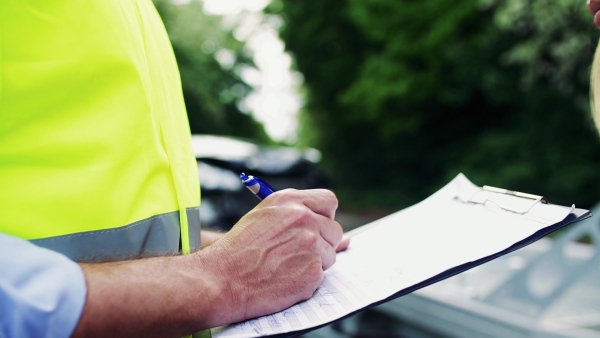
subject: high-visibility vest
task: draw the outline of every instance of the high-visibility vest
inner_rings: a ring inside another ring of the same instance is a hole
[[[198,212],[200,197],[196,163],[192,153],[189,128],[175,58],[163,24],[150,0],[102,0],[84,1],[62,0],[0,0],[0,231],[30,240],[37,244],[63,253],[75,260],[114,259],[178,251],[181,245],[184,252],[198,246],[200,228]]]

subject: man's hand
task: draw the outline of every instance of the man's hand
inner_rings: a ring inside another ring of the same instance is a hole
[[[111,263],[81,264],[87,283],[86,303],[80,320],[73,334],[74,337],[127,337],[138,336],[151,337],[180,336],[208,328],[231,323],[279,311],[309,297],[322,282],[324,270],[335,263],[335,253],[348,247],[349,238],[342,239],[342,227],[333,220],[338,201],[332,192],[324,190],[282,190],[271,195],[245,216],[226,234],[208,246],[189,255],[160,257]]]
[[[322,281],[324,271],[334,264],[336,251],[345,249],[348,245],[349,238],[342,239],[342,228],[334,219],[338,203],[334,194],[327,190],[300,190],[287,189],[272,194],[246,215],[225,235],[221,239],[197,254],[204,257],[203,262],[214,261],[215,263],[205,268],[216,278],[215,282],[225,287],[226,298],[222,304],[220,317],[216,325],[235,322],[279,311],[310,297]]]

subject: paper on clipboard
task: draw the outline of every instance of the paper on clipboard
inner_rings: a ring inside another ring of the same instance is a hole
[[[519,196],[486,196],[486,200],[500,197],[500,202],[480,203],[471,199],[483,189],[476,186],[460,173],[456,178],[440,190],[422,202],[350,232],[352,239],[349,249],[338,254],[336,263],[325,274],[324,281],[311,298],[278,313],[223,327],[212,329],[213,338],[255,337],[291,333],[321,326],[375,304],[415,290],[468,269],[534,241],[567,224],[586,217],[589,212],[578,218],[569,217],[569,221],[565,221],[575,208],[546,204],[541,199],[531,205],[527,204],[527,212],[521,212],[524,205]]]

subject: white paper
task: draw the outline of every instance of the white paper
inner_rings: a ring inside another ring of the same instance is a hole
[[[212,329],[213,338],[238,337],[256,337],[302,330],[331,322],[457,266],[495,254],[532,235],[539,230],[563,220],[572,212],[573,208],[537,203],[524,215],[496,207],[493,203],[479,204],[468,203],[464,197],[479,189],[461,174],[425,201],[355,230],[349,248],[338,254],[335,265],[325,272],[324,282],[309,300],[297,304],[281,312],[233,325]],[[501,201],[506,208],[511,199]]]

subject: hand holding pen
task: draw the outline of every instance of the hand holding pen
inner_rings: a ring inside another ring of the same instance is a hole
[[[266,182],[255,176],[247,175],[241,172],[240,177],[242,179],[242,183],[261,201],[271,194],[275,192],[275,189]],[[342,251],[346,249],[350,243],[350,237],[346,236],[343,236],[341,241],[336,248],[336,252]],[[330,218],[334,219],[335,217]]]
[[[280,311],[310,297],[323,281],[325,271],[335,263],[337,251],[347,248],[348,240],[342,240],[343,230],[339,223],[334,220],[338,202],[333,192],[323,189],[300,190],[286,189],[271,193],[271,188],[266,198],[239,220],[237,224],[219,240],[199,252],[212,257],[225,257],[218,266],[206,267],[214,272],[209,274],[216,277],[217,281],[209,281],[211,285],[228,285],[227,289],[220,293],[223,297],[234,298],[222,304],[236,304],[236,307],[218,309],[223,316],[222,323],[213,324],[231,323]],[[244,310],[240,316],[239,308]]]
[[[244,174],[246,173],[241,173],[240,176],[242,182],[259,200],[263,200],[268,196],[275,192],[275,189],[266,182],[255,176],[249,175]],[[336,252],[343,251],[348,247],[350,240],[349,236],[343,236],[341,240],[336,249]],[[330,218],[334,219],[334,215]]]

